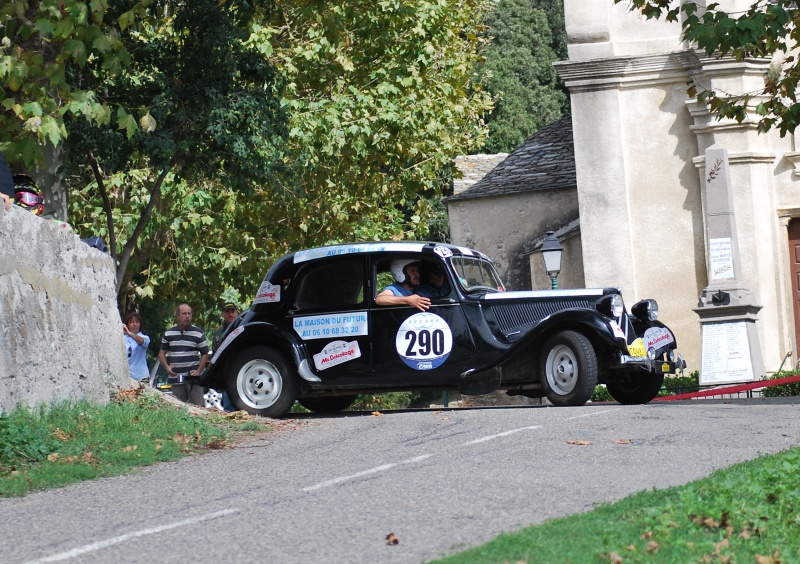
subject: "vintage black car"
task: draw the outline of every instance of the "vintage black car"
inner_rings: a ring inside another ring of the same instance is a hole
[[[299,251],[281,258],[270,268],[250,308],[231,324],[201,379],[206,386],[227,390],[234,406],[254,414],[275,417],[285,414],[296,400],[314,412],[336,412],[347,408],[360,393],[421,390],[457,390],[464,394],[484,394],[500,389],[509,394],[548,399],[554,406],[577,406],[588,402],[598,382],[606,385],[611,395],[622,404],[647,403],[658,394],[665,374],[684,368],[673,333],[656,319],[659,311],[654,299],[641,300],[627,312],[619,291],[613,288],[528,291],[506,291],[491,261],[479,251],[447,244],[419,242],[392,242],[336,245]],[[409,306],[377,306],[376,296],[391,280],[391,266],[416,260],[423,273],[437,266],[445,271],[446,287],[425,312]]]

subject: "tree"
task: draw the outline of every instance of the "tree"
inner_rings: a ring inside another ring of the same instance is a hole
[[[109,75],[118,74],[128,60],[128,54],[119,38],[117,21],[107,16],[107,2],[76,0],[5,0],[0,7],[0,102],[4,111],[0,113],[0,149],[14,166],[32,171],[45,166],[46,155],[62,143],[67,134],[64,123],[65,116],[77,116],[95,123],[103,122],[111,110],[91,89],[69,81],[67,77],[71,69],[81,69],[91,60]],[[49,186],[44,186],[49,207],[60,217],[65,218],[66,197],[52,193]],[[127,3],[126,19],[133,20],[152,0],[133,0]]]
[[[396,230],[394,207],[415,206],[415,212],[410,216],[409,234],[424,227],[428,206],[416,196],[426,191],[441,192],[443,181],[441,170],[449,167],[454,157],[480,145],[486,132],[480,120],[491,107],[491,99],[477,80],[473,70],[485,42],[479,34],[487,3],[483,0],[384,0],[373,2],[343,0],[334,3],[317,0],[280,0],[272,28],[262,30],[274,47],[276,65],[287,79],[285,95],[291,116],[287,165],[294,175],[286,181],[287,190],[299,203],[291,208],[289,242],[306,245],[375,237],[385,224]],[[395,230],[394,237],[406,235]]]
[[[130,56],[125,73],[108,74],[102,65],[90,64],[72,71],[68,78],[74,84],[90,85],[109,106],[118,108],[98,124],[79,119],[68,119],[67,158],[81,169],[88,163],[93,185],[101,199],[109,246],[117,262],[117,292],[123,297],[138,270],[128,268],[131,259],[141,267],[153,258],[155,238],[142,245],[138,244],[162,196],[165,180],[171,175],[198,185],[217,183],[245,194],[269,185],[286,133],[286,115],[280,103],[281,82],[263,51],[263,46],[250,41],[251,27],[268,15],[270,1],[223,3],[212,0],[196,0],[186,3],[162,2],[148,6],[143,17],[135,22],[125,19],[126,2],[114,2],[109,11],[130,25],[121,27],[120,38]],[[140,186],[146,183],[146,204],[135,206],[138,213],[126,214],[132,193],[128,186],[118,186],[112,199],[107,183],[126,178],[123,172],[150,171],[136,176]],[[114,207],[122,205],[122,215],[136,219],[118,250]],[[203,232],[197,234],[196,244],[203,241]],[[199,197],[195,194],[187,194],[184,201]]]
[[[492,102],[475,79],[473,68],[483,44],[476,24],[483,16],[483,0],[429,2],[418,0],[366,3],[353,0],[335,3],[279,0],[273,13],[251,18],[245,47],[259,51],[272,68],[283,93],[279,104],[288,118],[286,143],[269,145],[268,127],[242,147],[263,151],[252,158],[265,159],[278,152],[279,164],[240,175],[238,185],[229,173],[232,157],[202,148],[198,155],[225,167],[220,174],[192,174],[177,165],[164,174],[159,197],[130,254],[120,289],[120,308],[144,299],[165,302],[189,299],[202,318],[218,323],[218,297],[225,288],[236,288],[244,299],[251,299],[273,259],[298,248],[335,242],[402,238],[423,233],[433,207],[418,194],[441,193],[452,159],[481,143],[486,131],[480,120]],[[71,218],[80,232],[94,230],[103,237],[116,230],[118,253],[129,245],[162,171],[155,134],[164,129],[165,118],[156,114],[143,96],[141,102],[125,104],[138,119],[125,124],[138,126],[130,139],[115,127],[101,129],[71,120],[69,141],[72,154],[95,154],[102,174],[73,181],[74,186],[84,186],[71,201]],[[152,77],[172,77],[156,54],[167,47],[154,31],[145,30],[150,44],[131,46],[130,76],[98,84],[111,100],[136,100],[142,82],[149,86]],[[153,54],[150,66],[141,63],[141,50]],[[157,129],[146,132],[152,116]],[[110,224],[103,219],[111,208]]]
[[[750,115],[757,115],[759,132],[764,132],[776,126],[782,135],[793,132],[800,122],[800,104],[797,100],[796,90],[800,75],[800,68],[794,50],[800,37],[800,7],[795,0],[756,0],[746,10],[734,13],[722,10],[719,3],[704,4],[684,0],[678,5],[669,0],[631,0],[630,9],[639,11],[649,19],[662,17],[669,21],[680,21],[684,39],[694,44],[708,56],[717,58],[730,57],[738,61],[756,58],[772,59],[773,64],[764,81],[764,89],[757,92],[733,93],[704,89],[693,83],[688,89],[689,95],[704,103],[720,118],[731,118],[741,122]],[[617,4],[623,0],[613,0]]]
[[[499,0],[487,19],[487,34],[492,38],[486,53],[486,62],[480,66],[489,91],[499,99],[488,119],[489,135],[484,149],[488,152],[510,152],[542,127],[557,120],[569,112],[568,95],[552,64],[554,61],[566,58],[566,42],[563,17],[563,2],[552,0]]]

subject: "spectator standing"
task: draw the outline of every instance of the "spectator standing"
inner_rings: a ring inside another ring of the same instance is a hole
[[[178,399],[199,405],[205,405],[204,394],[204,388],[200,385],[198,376],[203,372],[208,361],[208,347],[204,330],[192,324],[192,307],[186,303],[182,303],[176,309],[176,315],[177,325],[167,330],[162,339],[159,355],[159,361],[170,377],[174,378],[180,375],[184,375],[184,382],[172,385],[173,395]]]
[[[14,199],[16,204],[38,216],[42,216],[44,209],[44,199],[43,194],[30,176],[25,174],[17,174],[13,176],[14,186]]]
[[[230,300],[222,304],[221,313],[223,321],[221,326],[214,331],[212,339],[212,352],[216,352],[223,340],[223,335],[231,323],[236,319],[239,314],[238,306]],[[224,411],[235,411],[226,391],[222,390],[222,407]]]
[[[222,304],[221,313],[223,321],[220,327],[219,327],[214,331],[212,339],[212,351],[216,351],[222,342],[222,338],[229,325],[234,321],[239,314],[238,306],[234,303],[229,301]]]
[[[150,337],[141,332],[142,320],[138,313],[132,313],[127,316],[123,327],[123,331],[127,354],[131,378],[138,381],[149,378],[149,371],[147,365],[146,354],[150,341]]]

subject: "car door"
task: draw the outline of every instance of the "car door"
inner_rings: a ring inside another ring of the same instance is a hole
[[[370,376],[371,366],[366,284],[366,258],[362,256],[344,256],[310,263],[299,270],[295,279],[287,313],[291,326],[305,346],[312,369],[323,381],[355,376]]]
[[[421,259],[423,273],[427,270],[426,262],[444,268],[448,278],[450,293],[444,296],[431,299],[431,307],[424,312],[410,306],[379,306],[374,304],[374,298],[388,279],[381,273],[388,272],[390,261],[378,259],[373,261],[371,286],[374,288],[369,312],[373,351],[373,372],[378,386],[441,386],[446,387],[457,385],[460,373],[469,365],[469,361],[475,352],[475,345],[457,294],[453,289],[452,274],[442,260],[427,258]]]

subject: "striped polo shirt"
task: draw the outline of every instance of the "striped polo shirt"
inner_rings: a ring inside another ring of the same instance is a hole
[[[186,373],[198,367],[202,356],[209,353],[207,342],[203,329],[191,324],[184,332],[177,325],[169,329],[164,333],[161,344],[161,350],[166,351],[167,361],[176,373]]]

